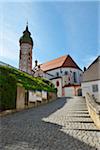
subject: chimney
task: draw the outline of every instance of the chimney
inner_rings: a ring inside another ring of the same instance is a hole
[[[86,71],[86,67],[84,67],[84,73]]]

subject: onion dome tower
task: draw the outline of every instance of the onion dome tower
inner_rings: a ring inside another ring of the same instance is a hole
[[[30,74],[32,73],[32,55],[33,41],[31,37],[31,34],[28,29],[28,23],[27,23],[25,31],[23,32],[23,36],[21,37],[19,41],[20,45],[20,52],[19,65],[19,69]]]

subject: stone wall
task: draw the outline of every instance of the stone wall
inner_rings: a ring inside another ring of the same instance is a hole
[[[100,106],[97,102],[96,104],[94,97],[93,99],[93,96],[92,96],[87,93],[86,96],[86,101],[88,110],[90,115],[96,126],[100,129]]]
[[[56,99],[57,97],[56,93],[50,92],[48,92],[48,99],[46,100],[51,101],[52,101]]]
[[[24,87],[20,86],[17,86],[17,92],[16,105],[16,109],[18,110],[27,108],[36,107],[42,104],[47,103],[50,101],[52,101],[56,99],[57,98],[56,93],[51,92],[47,92],[47,96],[46,98],[46,94],[43,90],[42,92],[36,91],[37,92],[32,91],[28,91],[28,98],[27,100],[25,92],[26,94],[27,92]]]
[[[25,106],[25,88],[21,86],[17,86],[17,92],[16,105],[16,109],[23,109]]]

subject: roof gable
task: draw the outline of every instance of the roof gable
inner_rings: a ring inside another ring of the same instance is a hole
[[[40,65],[41,69],[44,71],[52,70],[58,68],[63,67],[67,67],[76,68],[81,70],[71,57],[68,55],[64,55],[66,56],[63,56],[48,62]]]
[[[75,62],[70,56],[71,55],[68,55],[65,61],[62,66],[63,67],[68,67],[75,68],[81,70],[79,67]]]
[[[100,61],[100,56],[98,56],[89,66],[87,69],[91,68],[94,64],[98,63],[99,65]]]
[[[100,70],[99,72],[100,68],[100,56],[98,56],[90,65],[84,73],[83,76],[83,82],[91,81],[100,80]]]

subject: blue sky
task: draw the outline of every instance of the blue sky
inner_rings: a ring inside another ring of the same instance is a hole
[[[5,0],[0,2],[0,60],[16,67],[18,67],[19,61],[19,39],[22,35],[22,33],[25,29],[27,20],[29,25],[29,29],[34,42],[33,53],[33,66],[36,59],[41,63],[51,60],[64,55],[70,54],[70,55],[83,70],[83,66],[88,66],[100,53],[100,45],[99,41],[100,37],[99,28],[99,12],[100,14],[99,5],[100,5],[99,1],[74,1],[76,0],[71,1],[65,0],[67,1],[60,1],[52,0],[47,2],[42,0],[38,1],[30,1],[26,0],[10,1]]]

